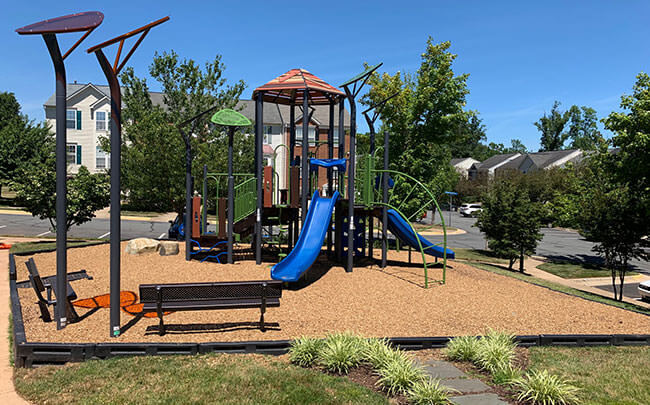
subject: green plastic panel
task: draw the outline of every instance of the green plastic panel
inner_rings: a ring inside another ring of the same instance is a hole
[[[240,127],[245,126],[251,126],[251,121],[246,117],[240,113],[231,109],[224,109],[217,112],[211,117],[211,121],[216,124],[226,126],[236,126]]]

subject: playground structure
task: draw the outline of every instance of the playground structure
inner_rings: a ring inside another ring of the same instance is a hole
[[[372,257],[375,239],[374,232],[375,217],[383,224],[381,268],[386,267],[389,230],[398,241],[421,253],[426,288],[429,284],[427,255],[442,259],[442,278],[437,282],[444,283],[446,278],[446,258],[454,258],[454,252],[446,248],[446,229],[435,195],[423,183],[408,175],[388,169],[389,134],[384,132],[384,145],[376,148],[374,123],[379,116],[381,107],[394,95],[364,111],[370,130],[370,148],[356,153],[354,99],[367,79],[381,64],[368,69],[343,85],[346,95],[304,69],[293,69],[255,90],[252,97],[256,100],[255,173],[232,173],[232,163],[229,159],[228,173],[215,173],[203,168],[202,197],[195,190],[187,189],[187,195],[193,195],[186,223],[191,223],[191,231],[183,234],[190,243],[186,260],[196,257],[202,261],[213,259],[221,263],[224,253],[233,251],[234,243],[242,244],[248,236],[257,262],[261,263],[262,251],[274,251],[281,261],[272,268],[270,277],[287,282],[296,282],[312,266],[325,244],[329,259],[346,263],[346,271],[352,271],[355,257]],[[276,146],[272,165],[263,165],[261,119],[264,102],[288,104],[290,108],[289,143]],[[312,111],[310,106],[329,103],[329,127],[327,141],[309,140],[307,136],[296,140],[296,121],[302,121],[302,134],[308,134]],[[434,245],[416,232],[411,222],[429,208],[438,212],[442,222],[443,246]],[[347,98],[351,105],[350,136],[339,136],[338,157],[334,158],[335,147],[333,134],[335,107],[339,106],[339,135],[344,133],[344,103]],[[279,189],[280,175],[274,160],[280,152],[288,153],[287,188]],[[208,185],[214,182],[216,191],[214,201],[216,224],[214,232],[209,230],[208,213]],[[417,210],[407,216],[402,209],[412,195],[425,196],[426,202]],[[393,203],[395,180],[407,191],[400,203]],[[327,146],[327,158],[316,158],[320,146]],[[303,116],[296,119],[295,108],[300,105]],[[346,137],[350,157],[345,157]],[[326,182],[318,177],[326,175]],[[302,158],[296,157],[297,148]],[[383,166],[378,160],[383,156]]]

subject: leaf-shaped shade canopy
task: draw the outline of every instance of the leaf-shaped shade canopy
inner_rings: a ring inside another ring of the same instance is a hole
[[[211,121],[216,124],[224,126],[239,126],[239,127],[251,125],[251,121],[246,117],[240,113],[231,109],[224,109],[217,112],[211,117]]]

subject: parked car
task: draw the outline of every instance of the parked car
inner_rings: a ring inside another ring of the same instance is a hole
[[[460,214],[466,217],[479,215],[477,214],[482,211],[482,207],[480,203],[476,203],[468,204],[470,203],[465,203],[461,205],[459,210]]]
[[[650,302],[650,280],[646,280],[648,281],[641,282],[638,287],[639,293],[642,301]]]

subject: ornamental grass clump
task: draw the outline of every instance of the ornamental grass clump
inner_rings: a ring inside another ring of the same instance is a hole
[[[365,343],[365,339],[346,332],[347,333],[339,333],[328,335],[320,348],[318,355],[318,363],[329,371],[343,374],[348,373],[350,369],[358,367],[362,360],[362,354]]]
[[[529,402],[533,404],[552,405],[565,405],[578,403],[578,398],[577,396],[578,388],[563,380],[559,377],[551,374],[544,370],[538,371],[532,370],[527,373],[525,377],[518,379],[514,384],[519,393],[517,399],[521,401]]]
[[[425,374],[421,367],[415,364],[413,360],[407,355],[403,354],[394,356],[387,364],[376,371],[380,377],[377,382],[389,395],[400,394],[405,394],[416,382],[425,380]]]
[[[377,370],[385,366],[394,358],[401,355],[402,352],[391,347],[387,339],[371,338],[366,341],[362,351],[362,355],[363,361],[368,363],[373,369]]]
[[[448,397],[450,393],[458,391],[440,385],[440,380],[438,379],[429,378],[429,379],[417,381],[411,385],[406,394],[409,401],[409,403],[416,405],[432,405],[447,404],[450,402]]]
[[[444,352],[447,357],[452,360],[463,361],[474,361],[476,358],[480,343],[479,339],[473,336],[459,336],[461,337],[452,338],[449,342]]]
[[[510,364],[506,366],[495,370],[492,374],[492,380],[494,384],[501,385],[512,385],[522,377],[522,370],[515,367]]]
[[[481,339],[474,361],[476,365],[492,374],[500,370],[506,369],[511,363],[515,356],[515,350],[516,344],[514,341],[514,336],[505,332],[491,331]]]
[[[324,343],[321,339],[303,336],[293,341],[289,350],[290,361],[302,367],[311,367],[317,359],[320,351]]]

